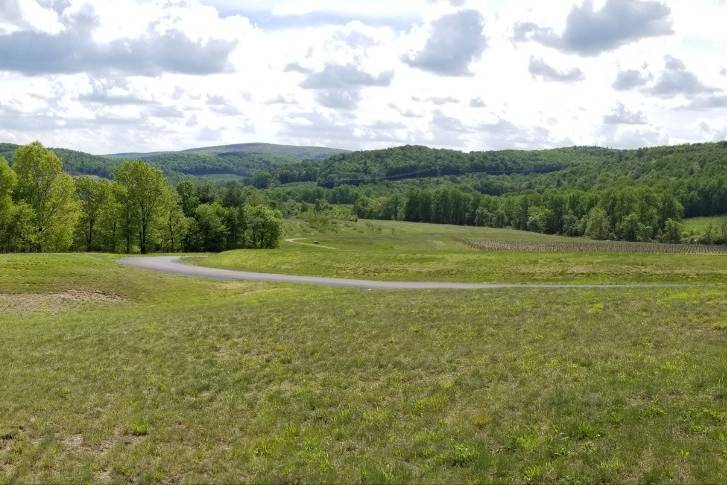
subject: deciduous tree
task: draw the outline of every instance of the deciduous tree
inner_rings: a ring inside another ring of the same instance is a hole
[[[73,233],[80,214],[73,178],[62,171],[62,163],[55,153],[45,148],[38,141],[29,145],[18,148],[14,155],[14,170],[17,176],[17,186],[15,190],[15,198],[28,204],[32,209],[35,217],[34,223],[36,250],[43,251],[67,251],[73,241]]]

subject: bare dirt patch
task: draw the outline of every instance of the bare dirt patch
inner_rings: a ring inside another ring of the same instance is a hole
[[[0,314],[20,315],[28,313],[37,312],[55,313],[81,304],[92,303],[116,303],[125,301],[125,299],[117,295],[93,291],[75,290],[70,290],[62,292],[45,294],[0,294]]]

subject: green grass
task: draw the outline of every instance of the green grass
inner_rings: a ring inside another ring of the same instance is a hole
[[[116,265],[112,256],[100,255],[0,255],[0,482],[123,482],[388,483],[545,482],[724,483],[727,478],[727,330],[727,295],[721,286],[670,289],[438,291],[371,291],[287,285],[205,281],[162,275]],[[460,247],[456,228],[386,224],[356,239],[353,227],[320,240],[356,253],[389,255],[393,262],[409,243],[420,267],[440,268],[441,252],[481,257]],[[280,254],[297,252],[304,261],[316,254],[323,263],[334,251],[287,244]],[[655,271],[686,266],[677,255],[663,255],[651,262]],[[694,284],[711,283],[723,260],[715,259],[703,279],[696,269]],[[528,271],[558,280],[548,258]],[[398,265],[389,275],[398,279],[413,273]],[[507,232],[500,237],[539,237]]]
[[[715,216],[711,217],[707,217],[689,218],[684,220],[683,223],[684,232],[688,234],[700,235],[704,233],[710,225],[711,225],[716,235],[721,233],[721,228],[727,217],[727,216]]]
[[[284,241],[280,249],[265,251],[234,251],[192,260],[195,264],[241,270],[351,278],[395,280],[430,280],[476,282],[506,282],[519,283],[542,282],[579,283],[638,283],[653,282],[676,283],[727,283],[727,255],[656,254],[592,252],[553,253],[502,251],[489,252],[474,249],[465,244],[466,240],[490,240],[538,243],[571,243],[573,239],[511,230],[378,221],[340,222],[316,226],[294,221],[287,224],[286,239],[306,238],[290,242]]]

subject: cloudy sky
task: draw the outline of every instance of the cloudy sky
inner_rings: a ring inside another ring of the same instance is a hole
[[[471,150],[589,145],[620,147],[727,139],[727,0],[127,0],[0,0],[0,141],[22,143],[38,139],[48,145],[74,148],[95,153],[165,150],[226,143],[259,142],[320,145],[356,149],[416,144]]]

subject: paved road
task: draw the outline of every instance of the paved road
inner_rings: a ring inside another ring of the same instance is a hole
[[[424,289],[543,289],[573,289],[650,288],[665,288],[680,287],[684,285],[645,284],[627,285],[578,285],[556,284],[482,284],[439,282],[415,282],[381,281],[319,277],[236,271],[196,266],[183,263],[180,256],[153,256],[151,257],[135,257],[122,259],[118,262],[123,265],[137,267],[164,273],[227,281],[239,280],[244,281],[294,283],[346,288],[397,290]]]

